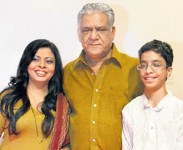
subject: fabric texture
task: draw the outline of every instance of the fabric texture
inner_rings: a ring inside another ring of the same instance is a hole
[[[66,99],[66,97],[61,94],[59,94],[57,98],[57,108],[55,121],[54,126],[52,133],[52,138],[49,146],[49,150],[58,150],[65,146],[69,144],[69,137],[68,133],[69,121],[69,105]]]
[[[148,98],[144,95],[140,96],[136,98],[126,105],[122,112],[123,114],[123,131],[122,135],[123,143],[123,150],[183,150],[183,101],[175,97],[169,92],[160,102],[157,106],[153,108],[148,104]]]
[[[118,51],[114,44],[112,50],[111,58],[105,61],[100,68],[96,76],[91,68],[87,64],[84,58],[84,51],[82,51],[79,57],[75,61],[71,62],[64,67],[64,89],[71,108],[69,134],[70,132],[70,143],[73,150],[100,150],[98,149],[109,150],[113,149],[117,150],[121,150],[121,133],[122,129],[121,118],[121,112],[123,108],[130,100],[138,95],[142,94],[142,88],[136,67],[138,63],[138,59],[129,56]]]

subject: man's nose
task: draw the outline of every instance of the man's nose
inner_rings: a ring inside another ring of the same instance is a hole
[[[91,31],[90,38],[93,39],[99,39],[99,34],[96,29],[94,29]]]

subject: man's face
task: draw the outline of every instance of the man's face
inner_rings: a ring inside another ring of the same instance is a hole
[[[115,33],[115,27],[110,27],[109,25],[109,21],[107,15],[103,13],[91,13],[93,14],[88,14],[83,16],[80,23],[80,28],[78,29],[79,37],[81,43],[83,48],[86,53],[87,57],[88,57],[91,59],[99,59],[99,60],[105,57],[109,52],[111,48]]]

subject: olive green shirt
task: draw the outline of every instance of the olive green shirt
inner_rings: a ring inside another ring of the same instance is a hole
[[[70,122],[70,141],[72,150],[121,150],[122,148],[121,136],[122,128],[122,119],[121,112],[123,108],[130,100],[134,98],[138,95],[142,94],[142,89],[136,66],[138,63],[138,59],[133,58],[124,54],[120,53],[114,44],[112,50],[111,58],[105,61],[100,68],[96,76],[91,68],[87,64],[84,58],[84,51],[82,51],[81,55],[75,60],[66,65],[64,69],[64,88],[71,107]]]

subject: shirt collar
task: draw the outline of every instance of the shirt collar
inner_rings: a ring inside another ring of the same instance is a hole
[[[168,93],[168,94],[162,98],[158,105],[156,107],[152,107],[149,103],[148,98],[143,94],[142,98],[143,98],[144,109],[151,109],[158,112],[162,110],[163,108],[168,102],[169,101],[172,99],[170,98],[172,94],[169,90]]]
[[[108,59],[108,61],[110,61],[117,65],[117,66],[121,67],[123,63],[119,60],[121,59],[120,53],[117,49],[114,43],[113,42],[112,47],[111,58]],[[85,52],[83,49],[79,56],[76,60],[74,66],[75,69],[83,68],[84,66],[88,66],[84,57],[85,53]]]

